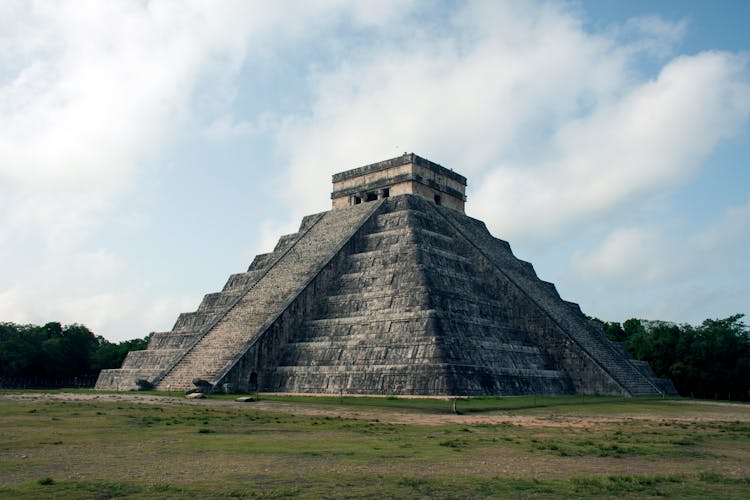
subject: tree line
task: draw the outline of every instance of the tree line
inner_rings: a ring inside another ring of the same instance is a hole
[[[750,332],[742,320],[744,315],[738,314],[722,319],[707,319],[698,326],[660,321],[630,319],[622,323],[597,321],[611,340],[623,343],[634,358],[648,362],[658,377],[671,378],[680,395],[689,397],[750,400]]]
[[[623,343],[634,358],[648,362],[658,377],[670,378],[681,395],[691,397],[748,400],[750,396],[750,332],[742,320],[744,315],[738,314],[722,319],[708,319],[698,326],[658,321],[630,319],[622,323],[591,319],[599,323],[610,340]],[[41,326],[0,323],[0,379],[29,378],[40,380],[55,380],[82,377],[95,378],[102,369],[119,368],[128,351],[145,349],[151,336],[114,343],[94,334],[83,325],[75,324],[63,326],[55,321]]]
[[[127,353],[132,350],[141,350],[146,348],[150,335],[142,339],[136,339],[113,343],[100,336],[96,335],[83,325],[75,324],[64,326],[57,322],[51,322],[42,326],[7,323],[0,323],[0,379],[34,379],[44,385],[44,381],[67,380],[75,378],[95,378],[102,369],[119,368]]]

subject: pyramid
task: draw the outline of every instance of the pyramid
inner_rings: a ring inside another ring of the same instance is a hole
[[[530,264],[514,257],[508,243],[492,236],[482,222],[464,215],[466,177],[411,153],[333,175],[332,210],[304,217],[297,233],[282,236],[272,252],[256,256],[246,272],[231,275],[222,291],[206,295],[196,311],[181,314],[171,331],[153,333],[147,349],[129,353],[120,369],[102,370],[95,388],[103,390],[133,390],[141,379],[164,391],[194,389],[194,379],[206,381],[216,390],[317,393],[442,395],[601,394],[629,396],[675,394],[671,381],[656,378],[647,363],[633,360],[622,345],[609,341],[598,326],[585,317],[577,304],[561,299],[552,283],[539,280]]]

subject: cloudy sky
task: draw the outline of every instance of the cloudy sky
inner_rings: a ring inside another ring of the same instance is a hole
[[[330,174],[412,151],[469,177],[467,213],[485,221],[493,234],[510,242],[516,255],[532,262],[541,278],[555,282],[563,298],[580,303],[585,313],[615,322],[635,317],[693,323],[750,311],[750,38],[750,1],[668,1],[488,2],[302,0],[293,2],[145,1],[4,2],[0,2],[0,321],[82,323],[112,341],[145,336],[149,331],[170,329],[179,312],[194,310],[205,293],[220,290],[230,273],[244,271],[255,254],[271,250],[278,236],[295,231],[303,215],[329,209]]]

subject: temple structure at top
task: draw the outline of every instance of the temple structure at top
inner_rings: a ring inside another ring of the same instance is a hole
[[[338,173],[333,176],[332,208],[336,209],[404,194],[413,194],[463,213],[466,200],[465,190],[467,181],[465,177],[436,163],[432,162],[413,153],[404,153],[402,156]]]

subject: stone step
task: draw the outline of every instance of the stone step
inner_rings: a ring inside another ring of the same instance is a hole
[[[198,342],[187,355],[180,360],[159,383],[158,388],[168,384],[176,384],[197,377],[212,381],[236,359],[250,340],[263,333],[264,329],[307,284],[333,255],[334,251],[379,207],[379,203],[370,203],[325,213],[295,242],[239,300],[236,305],[221,318]]]
[[[348,269],[337,278],[340,288],[346,293],[353,293],[357,291],[365,291],[371,287],[390,286],[395,289],[401,286],[425,286],[427,282],[426,274],[430,271],[430,284],[446,290],[455,290],[465,294],[474,288],[481,291],[486,283],[486,277],[476,273],[474,268],[464,257],[449,253],[428,251],[423,253],[418,264],[408,258],[400,259],[386,265],[367,265],[367,259],[351,261]]]
[[[109,369],[101,370],[95,388],[97,390],[129,391],[139,389],[135,381],[139,379],[152,380],[161,372],[157,369],[121,369]]]
[[[407,289],[400,288],[396,290],[381,290],[365,291],[354,293],[340,293],[337,288],[330,290],[328,294],[320,299],[325,303],[333,303],[346,302],[354,300],[362,300],[385,299],[402,295],[407,295],[415,293],[427,293],[430,288],[423,286],[414,286]]]
[[[347,260],[349,266],[348,273],[369,271],[370,274],[388,271],[393,266],[406,266],[415,268],[417,262],[423,266],[438,269],[453,270],[459,274],[471,269],[471,263],[467,258],[452,251],[413,243],[388,248],[390,250],[382,249],[371,251],[364,251],[348,256]]]
[[[411,339],[397,338],[385,338],[381,335],[373,335],[361,334],[351,336],[344,339],[338,337],[326,339],[319,337],[314,340],[300,340],[289,343],[295,348],[306,349],[329,348],[366,348],[371,346],[388,347],[404,347],[422,345],[442,345],[462,348],[481,349],[489,351],[521,353],[536,355],[542,354],[538,346],[476,340],[468,342],[464,339],[459,340],[450,338],[415,336]]]
[[[338,300],[327,297],[323,299],[318,310],[317,316],[333,318],[357,315],[368,315],[372,317],[383,312],[397,313],[403,311],[410,311],[416,309],[428,309],[430,304],[429,297],[422,288],[415,288],[408,293],[401,293],[372,298],[354,298],[347,300]]]
[[[344,365],[349,366],[367,364],[381,364],[402,363],[411,359],[413,363],[420,362],[428,362],[433,363],[442,361],[443,357],[434,344],[415,344],[411,345],[391,346],[352,346],[346,349],[333,347],[308,349],[302,346],[291,346],[280,358],[280,366],[335,366]]]
[[[404,209],[391,211],[387,213],[381,214],[376,217],[375,225],[371,233],[375,233],[408,226],[418,227],[440,233],[443,226],[439,224],[439,220],[432,217],[420,210],[406,208]]]
[[[309,345],[370,345],[390,343],[397,344],[426,343],[436,343],[441,336],[428,334],[418,331],[396,331],[393,336],[386,339],[384,333],[391,333],[386,328],[378,332],[359,329],[353,333],[347,326],[338,330],[302,329],[289,340],[290,344]]]
[[[316,317],[336,318],[341,317],[382,314],[382,312],[397,313],[417,308],[422,309],[438,309],[444,312],[447,317],[459,317],[463,316],[487,319],[502,322],[507,321],[509,305],[501,301],[491,299],[477,293],[475,288],[463,295],[455,293],[452,287],[450,292],[438,289],[435,285],[432,289],[422,286],[418,286],[394,291],[384,287],[376,290],[357,293],[345,293],[327,296],[322,298],[316,313]],[[340,289],[346,290],[347,286]]]
[[[414,263],[419,253],[418,248],[414,245],[391,250],[379,250],[355,253],[347,256],[345,265],[342,270],[342,274],[346,274],[361,273],[369,270],[371,274],[376,274],[378,270],[387,271],[397,271],[406,268],[414,268]]]
[[[197,333],[206,325],[216,318],[217,314],[216,312],[195,311],[195,312],[181,313],[178,318],[173,327],[172,332],[176,333],[185,334]]]
[[[170,330],[165,332],[154,332],[151,334],[147,348],[150,349],[154,349],[162,347],[168,347],[165,345],[167,340],[172,333]]]
[[[273,253],[282,253],[294,244],[295,241],[301,236],[300,233],[292,233],[280,237],[275,247],[274,248]]]
[[[407,341],[414,339],[434,339],[443,338],[460,333],[460,338],[468,340],[476,340],[491,339],[496,342],[528,345],[532,345],[526,334],[520,330],[510,329],[505,325],[496,323],[489,326],[485,325],[476,325],[460,324],[463,329],[453,324],[444,324],[441,320],[431,319],[415,319],[408,321],[375,321],[364,324],[356,322],[320,325],[311,326],[306,322],[293,339],[295,340],[324,341],[342,339],[350,339],[370,343],[376,343],[385,334],[397,335],[400,340]],[[432,321],[428,331],[428,321]]]
[[[427,281],[423,271],[409,266],[403,266],[381,273],[366,271],[368,272],[347,273],[341,274],[336,281],[336,289],[343,293],[370,292],[390,290],[395,290],[401,287],[408,287],[415,286],[419,287],[427,285]]]
[[[248,272],[256,271],[261,276],[284,252],[283,251],[277,252],[273,252],[265,253],[256,255],[254,259],[251,263],[248,268]]]
[[[361,324],[381,322],[392,322],[416,320],[425,320],[437,317],[437,312],[433,309],[426,309],[416,308],[411,311],[383,312],[374,317],[367,314],[336,318],[323,318],[308,320],[303,324],[311,327],[344,324]]]
[[[222,291],[230,293],[241,293],[242,290],[251,285],[266,271],[262,268],[241,273],[231,274]]]
[[[159,349],[132,351],[128,352],[122,366],[123,369],[151,369],[160,371],[165,369],[180,356],[184,353],[184,349],[176,348],[163,348]]]
[[[426,318],[418,319],[391,321],[379,321],[375,320],[363,323],[356,321],[345,323],[330,323],[326,325],[309,325],[308,323],[293,336],[293,340],[302,340],[306,339],[313,340],[317,338],[326,338],[356,337],[360,335],[381,335],[391,332],[399,334],[406,340],[413,338],[429,338],[437,335],[434,329],[429,332],[425,331],[430,321],[435,321]]]
[[[300,227],[298,232],[301,234],[305,233],[308,230],[322,218],[325,214],[325,212],[318,213],[304,216],[301,222]]]
[[[167,347],[186,347],[195,340],[195,336],[201,334],[202,330],[209,325],[228,309],[232,306],[244,289],[252,286],[265,272],[268,266],[284,252],[282,251],[299,238],[299,233],[282,236],[279,241],[274,252],[256,256],[248,271],[231,275],[221,292],[212,293],[205,295],[197,311],[180,314],[169,336],[174,338],[166,338],[160,343]]]
[[[303,323],[305,329],[313,329],[330,330],[340,326],[364,325],[369,328],[375,328],[379,325],[385,325],[385,328],[392,328],[395,324],[432,321],[444,324],[453,331],[464,331],[468,332],[479,331],[483,335],[511,335],[515,332],[521,332],[518,328],[510,325],[506,322],[495,318],[487,318],[459,315],[433,309],[416,309],[411,311],[383,312],[374,317],[365,314],[333,318],[319,318],[307,320]],[[419,328],[424,327],[420,323]]]
[[[401,364],[311,367],[279,367],[264,376],[259,382],[264,390],[277,390],[293,386],[297,392],[324,393],[355,393],[362,392],[360,388],[367,388],[367,393],[443,395],[453,393],[457,388],[459,393],[468,395],[492,393],[512,395],[531,387],[541,394],[554,394],[569,390],[569,382],[561,372],[554,370],[493,369],[479,366],[439,363]],[[464,385],[457,387],[447,387],[448,380]]]
[[[380,249],[408,244],[418,244],[422,246],[439,248],[450,250],[453,240],[448,236],[423,228],[408,226],[401,227],[374,232],[361,236],[358,241],[358,246],[362,252],[366,252]]]
[[[537,347],[508,344],[497,344],[485,342],[448,342],[440,344],[418,339],[408,342],[401,339],[378,339],[373,342],[351,341],[332,341],[298,342],[290,343],[281,358],[284,365],[300,364],[299,360],[304,359],[304,364],[324,365],[345,363],[352,359],[364,360],[379,359],[410,359],[436,357],[446,362],[458,362],[470,360],[482,360],[482,366],[515,366],[532,364],[534,368],[550,366],[544,354]],[[295,359],[297,363],[291,363],[289,359]]]
[[[411,363],[403,363],[389,364],[376,364],[352,366],[347,365],[331,366],[286,366],[280,365],[273,369],[277,372],[298,373],[312,372],[334,374],[365,373],[375,373],[382,370],[395,370],[414,367],[415,365]],[[506,376],[520,376],[546,378],[558,378],[562,376],[561,372],[557,370],[531,369],[501,368],[496,368],[488,369],[487,367],[479,365],[462,365],[447,363],[419,363],[418,368],[425,369],[438,367],[453,368],[470,368],[488,370]]]
[[[232,304],[241,293],[241,289],[233,289],[220,292],[206,294],[198,307],[197,312],[217,313],[224,310]]]
[[[490,259],[499,269],[557,323],[595,362],[601,368],[633,395],[650,394],[658,394],[659,390],[655,387],[617,352],[606,343],[607,339],[601,332],[594,330],[578,307],[572,303],[563,304],[553,285],[538,279],[531,265],[516,258],[512,253],[508,244],[491,236],[483,223],[444,209],[436,209],[445,217]]]
[[[550,361],[542,351],[531,343],[525,333],[518,330],[508,330],[506,322],[490,322],[475,318],[463,322],[447,313],[434,311],[423,311],[412,313],[410,319],[401,318],[397,312],[390,311],[378,314],[378,322],[367,322],[363,316],[336,319],[330,318],[318,321],[307,321],[284,354],[282,364],[291,365],[313,364],[317,365],[371,363],[386,359],[394,363],[406,358],[427,361],[460,361],[472,360],[484,366],[544,369],[552,367]],[[446,321],[444,328],[440,326],[442,321]],[[452,320],[440,319],[452,316]]]

